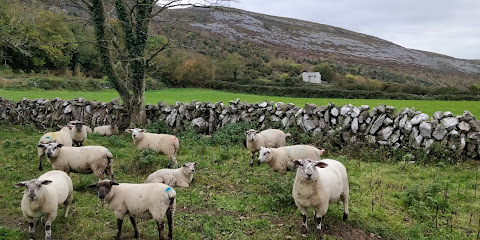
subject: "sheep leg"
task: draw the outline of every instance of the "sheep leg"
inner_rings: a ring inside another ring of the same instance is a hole
[[[169,229],[169,231],[168,235],[169,239],[173,239],[173,215],[172,208],[169,207],[166,212],[167,217],[167,221]]]
[[[254,157],[255,159],[255,153],[250,153],[252,154],[251,159],[250,166],[253,167]]]
[[[29,231],[30,239],[33,239],[35,230],[35,222],[33,218],[26,216],[25,217],[27,218],[29,225]]]
[[[118,219],[117,217],[117,233],[116,240],[119,240],[121,236],[122,229],[123,219]]]
[[[54,220],[55,220],[57,212],[55,210],[54,213],[51,213],[46,216],[45,231],[45,240],[50,240],[51,238],[51,225]]]
[[[134,233],[134,238],[139,238],[139,233],[136,222],[134,217],[131,216],[129,217],[134,229],[135,235]]]
[[[173,165],[174,170],[176,168],[178,168],[178,163],[176,159],[175,155],[170,155],[168,156],[170,159],[170,161],[168,165],[167,164],[167,168],[168,168]]]
[[[45,155],[44,150],[43,148],[38,148],[38,155],[39,167],[39,171],[42,171],[43,169],[42,163],[44,155]]]
[[[73,193],[74,192],[70,193],[66,200],[64,204],[65,207],[64,214],[65,219],[68,215],[69,211],[69,209],[70,205],[73,199]]]
[[[298,206],[301,212],[302,220],[301,232],[305,234],[308,232],[307,215],[307,208],[303,207]]]
[[[347,221],[348,220],[349,208],[348,210],[349,199],[348,194],[342,194],[341,197],[342,197],[342,201],[344,206],[343,221]]]
[[[110,180],[114,181],[113,166],[111,165],[113,165],[110,158],[108,158],[108,164],[105,170],[105,172],[110,178]]]
[[[165,231],[164,228],[164,224],[163,219],[159,220],[158,219],[156,220],[157,226],[159,237],[159,239],[162,240],[169,239],[165,237],[164,232]]]
[[[322,233],[321,225],[323,218],[324,217],[320,216],[318,217],[316,214],[314,218],[316,224],[317,232],[317,236],[320,237],[321,237]]]

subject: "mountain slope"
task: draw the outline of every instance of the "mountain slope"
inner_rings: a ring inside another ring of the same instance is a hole
[[[410,74],[423,79],[434,85],[443,85],[458,86],[459,84],[467,86],[478,82],[480,78],[480,61],[458,59],[444,55],[405,48],[390,42],[371,36],[331,26],[287,18],[277,17],[228,8],[222,9],[210,9],[188,8],[184,9],[169,10],[167,16],[162,16],[162,24],[172,27],[181,28],[187,31],[203,33],[209,35],[214,35],[227,41],[231,41],[240,44],[252,44],[263,48],[277,56],[283,55],[300,61],[304,59],[326,59],[349,63],[380,67],[399,72]]]

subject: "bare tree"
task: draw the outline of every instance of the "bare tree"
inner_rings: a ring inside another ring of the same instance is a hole
[[[162,46],[147,55],[145,50],[149,33],[149,28],[151,23],[154,18],[163,13],[166,9],[182,7],[201,7],[205,8],[216,7],[235,0],[192,1],[178,0],[161,1],[157,0],[70,0],[69,3],[88,12],[94,27],[96,42],[101,58],[104,73],[119,94],[124,104],[129,115],[128,119],[124,119],[125,125],[142,126],[146,124],[146,114],[144,104],[145,82],[145,72],[149,65],[151,60],[169,45],[169,41],[165,42]]]

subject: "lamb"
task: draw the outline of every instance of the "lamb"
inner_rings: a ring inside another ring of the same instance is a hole
[[[79,147],[83,146],[83,144],[87,137],[87,128],[82,121],[71,121],[69,126],[68,124],[69,129],[70,127],[71,132],[71,136],[73,143],[73,145]]]
[[[54,132],[49,132],[45,134],[40,138],[39,143],[40,144],[46,144],[52,142],[56,142],[60,144],[62,144],[66,146],[72,146],[73,144],[71,136],[71,132],[69,127],[65,126],[66,127],[62,127],[60,131]],[[38,151],[39,170],[42,171],[43,169],[41,164],[44,156],[44,150],[39,148]]]
[[[112,122],[112,123],[108,125],[100,126],[94,128],[93,132],[103,136],[109,136],[114,135],[119,133],[118,127],[117,127],[116,123]]]
[[[106,202],[114,213],[117,219],[117,233],[116,240],[120,239],[121,235],[122,227],[124,216],[128,214],[135,233],[134,237],[139,239],[139,234],[135,218],[146,219],[155,218],[160,239],[165,239],[165,235],[163,218],[166,213],[169,228],[168,239],[173,239],[173,218],[176,206],[176,193],[174,189],[165,184],[161,183],[130,184],[126,183],[119,184],[110,180],[101,180],[89,186],[97,189],[99,199]]]
[[[319,149],[312,146],[306,145],[294,145],[290,146],[275,148],[267,148],[261,147],[258,159],[261,162],[265,161],[269,166],[273,170],[282,174],[285,175],[287,171],[292,170],[295,168],[294,160],[298,159],[307,158],[316,160],[320,160],[320,156],[326,151],[323,149]]]
[[[251,130],[246,131],[247,139],[247,147],[249,151],[250,151],[252,155],[251,159],[250,166],[253,166],[253,162],[255,157],[255,153],[259,151],[263,147],[282,147],[286,145],[286,138],[291,136],[291,133],[285,133],[278,129],[269,129],[259,132],[253,129],[249,129]],[[261,163],[258,161],[258,165]]]
[[[167,167],[167,168],[173,165],[174,169],[178,167],[178,164],[176,159],[176,155],[178,151],[179,147],[179,142],[177,138],[172,135],[165,134],[145,133],[148,131],[145,129],[140,129],[137,128],[133,129],[125,129],[126,132],[132,133],[132,137],[135,145],[138,149],[151,149],[155,151],[159,154],[167,155],[171,159]]]
[[[321,235],[321,225],[323,217],[327,212],[329,203],[334,203],[340,200],[343,202],[344,210],[343,219],[345,222],[348,218],[348,212],[349,188],[347,174],[345,167],[338,161],[330,159],[325,159],[320,161],[307,159],[298,159],[293,162],[299,166],[297,171],[292,192],[295,203],[301,212],[303,220],[302,223],[302,229],[305,233],[308,229],[307,220],[307,208],[312,206],[315,210],[315,221],[318,235]]]
[[[16,187],[25,187],[25,189],[21,203],[21,207],[23,215],[29,224],[29,231],[30,237],[32,240],[35,230],[35,218],[45,217],[46,221],[45,226],[45,239],[51,239],[51,226],[57,215],[58,206],[63,203],[65,207],[64,213],[64,217],[67,217],[69,211],[69,207],[73,198],[73,185],[70,177],[64,172],[56,170],[52,170],[45,173],[39,177],[40,178],[21,182],[14,185]]]
[[[107,148],[100,146],[70,147],[64,146],[63,144],[53,143],[46,144],[39,144],[38,147],[43,149],[53,169],[63,171],[67,173],[73,172],[78,173],[92,173],[103,181],[105,172],[113,181],[114,178],[112,166],[112,161],[113,155]]]
[[[190,183],[192,183],[193,178],[193,174],[195,171],[195,166],[199,163],[187,163],[183,164],[181,168],[175,169],[161,169],[149,175],[146,181],[148,183],[163,183],[173,187],[179,186],[180,187],[188,187]]]

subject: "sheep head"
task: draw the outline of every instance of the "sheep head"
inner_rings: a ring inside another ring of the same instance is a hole
[[[134,140],[139,139],[142,137],[143,133],[147,132],[147,130],[145,129],[133,128],[135,129],[127,129],[124,131],[131,133],[132,133],[132,137]]]
[[[25,181],[21,182],[14,185],[16,187],[24,187],[26,188],[25,193],[26,195],[28,192],[28,198],[29,196],[30,200],[35,200],[39,197],[41,196],[41,189],[42,185],[47,185],[53,182],[50,180],[45,180],[31,179],[33,180]]]
[[[111,180],[101,180],[88,186],[88,188],[96,188],[99,199],[103,202],[106,197],[108,196],[111,191],[112,187],[115,185],[119,185],[119,184]]]
[[[55,157],[57,156],[59,151],[58,149],[62,148],[65,145],[54,142],[50,142],[52,143],[44,144],[38,144],[37,147],[39,148],[43,148],[45,152],[45,154],[48,158]]]
[[[269,148],[261,147],[259,154],[258,159],[260,162],[269,161],[269,156],[271,153],[271,149]]]
[[[300,176],[306,179],[310,180],[314,180],[319,176],[316,174],[316,167],[323,168],[327,167],[329,165],[321,161],[317,161],[309,159],[297,159],[299,160],[294,160],[295,167],[296,166],[298,166],[297,174],[301,174]]]

